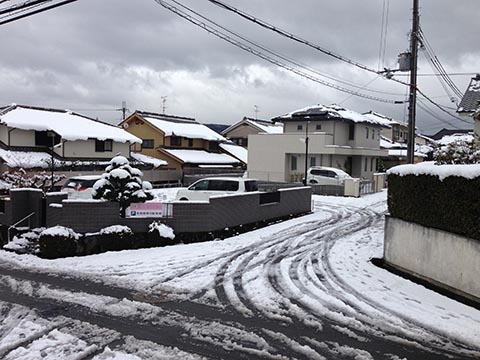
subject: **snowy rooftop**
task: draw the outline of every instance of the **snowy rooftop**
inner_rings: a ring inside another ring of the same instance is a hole
[[[223,131],[222,134],[225,134],[244,124],[249,125],[263,133],[272,134],[278,134],[283,133],[283,123],[275,123],[271,121],[261,120],[244,117],[243,119],[236,123],[230,126]]]
[[[457,112],[462,113],[473,113],[479,108],[480,104],[480,74],[478,74],[472,78],[468,87],[465,93],[460,102]]]
[[[59,135],[64,139],[69,141],[84,140],[91,138],[101,140],[111,139],[118,142],[142,143],[141,139],[115,126],[100,122],[66,110],[49,109],[34,107],[30,107],[13,104],[0,112],[0,124],[4,124],[10,127],[26,130],[45,131],[53,131]]]
[[[212,141],[225,141],[226,139],[222,136],[204,125],[197,122],[193,119],[187,118],[183,118],[171,116],[152,113],[140,112],[135,112],[158,129],[165,133],[165,136],[177,136],[194,139],[202,139]]]
[[[408,146],[406,145],[408,144],[404,143],[395,142],[390,139],[383,136],[381,136],[380,143],[380,147],[384,149],[401,148],[405,148]]]
[[[447,135],[443,137],[439,140],[436,142],[440,145],[448,145],[455,142],[461,141],[465,142],[469,142],[473,141],[474,137],[473,133],[466,133],[468,134],[462,133],[458,133],[460,134]]]
[[[246,148],[233,144],[223,143],[219,145],[223,150],[227,152],[234,157],[238,159],[244,163],[247,164],[248,156],[248,151]]]
[[[163,149],[161,150],[179,159],[185,163],[198,164],[237,164],[240,162],[238,160],[226,154],[210,153],[206,151],[202,150]]]
[[[403,124],[396,120],[379,113],[373,112],[375,111],[371,111],[369,112],[363,114],[363,115],[368,118],[379,123],[384,124],[382,125],[389,128],[395,125],[399,125],[408,126],[405,124]]]
[[[337,105],[314,105],[312,106],[306,107],[275,118],[272,120],[281,121],[290,120],[297,118],[308,119],[310,116],[314,118],[319,117],[323,117],[328,119],[332,119],[336,118],[349,120],[356,123],[368,123],[383,126],[383,122],[370,118],[364,115],[359,113],[342,107]]]

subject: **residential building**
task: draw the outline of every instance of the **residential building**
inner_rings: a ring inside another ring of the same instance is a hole
[[[276,123],[271,121],[254,119],[248,117],[244,117],[243,119],[227,128],[221,134],[234,143],[243,147],[248,148],[248,136],[250,135],[262,133],[272,134],[276,134],[283,133],[283,123]]]
[[[473,117],[474,125],[474,137],[478,143],[480,140],[480,74],[478,74],[474,77],[472,77],[470,82],[458,106],[457,113],[461,116],[469,118]]]
[[[67,110],[63,110],[13,104],[0,108],[0,156],[5,168],[49,168],[53,158],[56,168],[73,169],[84,168],[90,170],[97,170],[104,169],[106,163],[117,154],[121,154],[129,158],[131,144],[141,144],[141,139],[113,125],[107,124]]]
[[[380,141],[383,124],[369,118],[359,113],[334,105],[328,106],[316,105],[276,117],[272,121],[284,123],[284,132],[280,134],[270,134],[262,133],[249,136],[248,169],[248,175],[261,180],[287,182],[301,181],[305,173],[305,167],[316,166],[326,166],[340,168],[355,177],[371,179],[377,170],[378,159],[387,155],[387,151],[380,149]]]
[[[134,146],[133,151],[166,161],[168,164],[164,169],[169,171],[183,181],[186,175],[221,173],[226,169],[230,172],[242,165],[239,160],[225,153],[220,145],[227,141],[224,137],[192,118],[182,117],[142,111],[138,110],[118,125],[130,133],[142,139],[142,143]]]

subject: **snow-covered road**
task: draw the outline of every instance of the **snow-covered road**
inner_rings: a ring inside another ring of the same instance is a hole
[[[0,356],[15,359],[35,359],[35,348],[42,348],[48,359],[116,358],[135,359],[195,358],[348,359],[475,359],[480,357],[480,311],[470,308],[374,266],[369,259],[382,256],[384,216],[386,209],[385,192],[356,199],[315,197],[313,214],[277,224],[222,241],[111,253],[52,261],[0,252],[0,302],[2,318],[0,337]],[[24,341],[13,340],[20,328]],[[72,347],[65,356],[69,343]]]

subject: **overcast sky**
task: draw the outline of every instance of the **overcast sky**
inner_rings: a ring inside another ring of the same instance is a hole
[[[255,117],[254,106],[258,106],[258,118],[268,119],[309,105],[335,103],[359,112],[373,110],[400,120],[406,119],[406,107],[360,98],[330,88],[282,69],[211,35],[162,7],[153,0],[81,0],[66,6],[1,26],[0,85],[0,105],[12,103],[69,109],[116,124],[121,120],[121,113],[116,111],[125,100],[130,111],[138,110],[162,112],[162,97],[166,96],[166,114],[194,117],[200,122],[231,124],[246,116]],[[382,67],[396,68],[397,55],[409,48],[408,33],[411,27],[412,1],[390,0],[385,58],[379,57],[383,7],[387,0],[304,0],[300,1],[278,0],[245,1],[224,0],[230,4],[327,49],[375,69]],[[377,91],[363,93],[384,99],[404,99],[406,87],[340,61],[263,29],[203,0],[177,0],[210,19],[334,80],[315,74],[318,79],[339,85],[339,80]],[[480,47],[478,43],[478,22],[480,11],[478,0],[420,0],[422,29],[435,53],[448,73],[480,72]],[[444,127],[464,128],[469,126],[440,112],[437,120],[419,108],[417,116],[418,127],[427,134]],[[434,100],[451,108],[456,108],[436,77],[419,77],[419,87]],[[423,51],[419,53],[419,73],[433,73]],[[451,76],[463,93],[472,75]],[[400,80],[408,81],[408,76],[397,75]]]

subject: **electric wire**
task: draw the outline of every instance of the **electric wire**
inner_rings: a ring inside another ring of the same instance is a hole
[[[65,0],[58,3],[43,7],[39,9],[25,13],[27,14],[18,15],[6,20],[0,21],[0,25],[4,25],[24,18],[44,12],[65,5],[78,1],[79,0]]]
[[[334,84],[325,81],[305,72],[271,57],[262,52],[255,49],[225,34],[202,21],[170,4],[163,0],[154,0],[161,6],[211,34],[216,36],[221,39],[226,41],[239,48],[288,71],[320,84],[340,91],[371,100],[394,104],[403,104],[405,100],[395,100],[382,98],[365,94]]]

